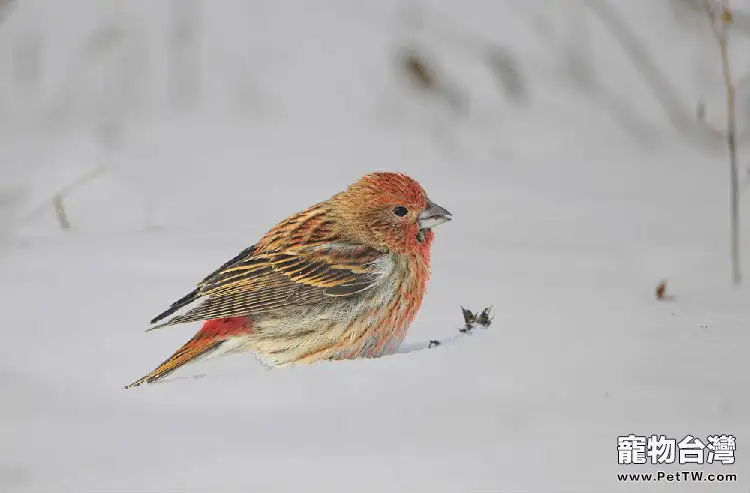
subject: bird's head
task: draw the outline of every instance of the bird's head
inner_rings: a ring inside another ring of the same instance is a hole
[[[386,249],[399,253],[407,253],[419,251],[430,245],[433,236],[432,228],[452,219],[451,213],[430,200],[422,187],[413,179],[404,174],[391,172],[377,172],[366,175],[353,184],[346,190],[334,198],[338,211],[357,240],[362,243],[380,249]]]

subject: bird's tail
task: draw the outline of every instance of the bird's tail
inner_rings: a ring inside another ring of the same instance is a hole
[[[252,331],[252,324],[247,317],[235,317],[231,318],[207,320],[197,334],[181,347],[169,358],[162,363],[155,369],[145,376],[126,386],[125,389],[138,386],[144,383],[153,383],[169,375],[183,366],[194,361],[217,351],[230,338],[248,334]]]

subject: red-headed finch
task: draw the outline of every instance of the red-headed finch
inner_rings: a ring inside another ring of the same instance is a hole
[[[253,352],[266,364],[279,367],[328,360],[378,357],[397,350],[421,305],[429,275],[432,228],[451,219],[451,213],[429,200],[424,190],[415,180],[401,173],[379,172],[364,176],[344,191],[277,224],[256,244],[246,249],[202,280],[195,289],[152,320],[152,329],[181,323],[205,321],[198,333],[155,370],[127,387],[157,381],[195,359],[212,353]]]

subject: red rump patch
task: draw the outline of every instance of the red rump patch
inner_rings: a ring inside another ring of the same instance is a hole
[[[214,340],[220,340],[235,336],[248,334],[252,332],[252,321],[247,317],[234,317],[228,318],[206,320],[196,336],[196,338],[208,338]]]

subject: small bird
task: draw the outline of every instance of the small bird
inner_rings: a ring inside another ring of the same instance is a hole
[[[430,254],[434,227],[452,219],[451,213],[430,200],[422,187],[405,173],[377,172],[366,175],[338,194],[284,220],[271,229],[258,243],[247,248],[198,283],[197,288],[178,300],[151,321],[151,330],[176,324],[203,321],[201,329],[169,358],[147,375],[125,388],[158,381],[186,364],[210,355],[252,352],[266,365],[280,367],[330,360],[378,357],[396,351],[421,305],[430,273]]]

